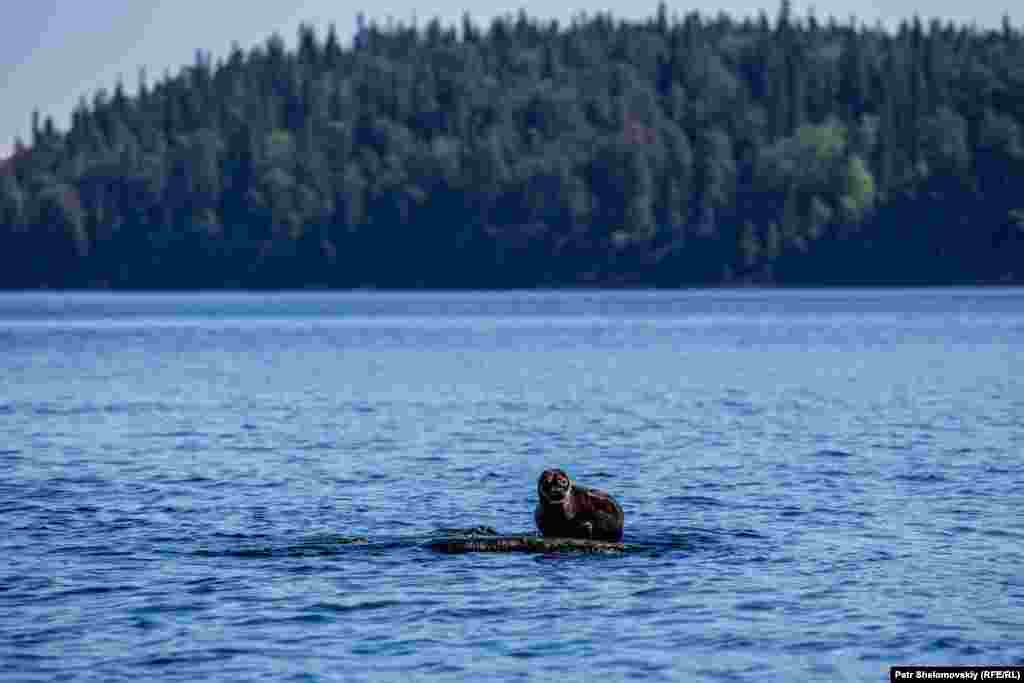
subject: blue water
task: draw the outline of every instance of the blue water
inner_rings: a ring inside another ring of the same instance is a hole
[[[1022,664],[1024,649],[1024,290],[923,290],[919,291],[805,291],[222,295],[11,294],[0,298],[0,679],[14,681],[111,681],[670,680],[719,681],[885,680],[890,664]],[[626,511],[626,540],[636,551],[622,555],[438,554],[422,544],[441,527],[487,525],[506,532],[531,530],[534,482],[541,469],[555,465],[618,496]]]

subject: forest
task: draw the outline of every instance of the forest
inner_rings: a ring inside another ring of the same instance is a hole
[[[0,163],[0,287],[150,289],[249,288],[445,288],[948,285],[1024,284],[1024,33],[1008,21],[995,30],[911,17],[897,27],[867,26],[855,20],[796,16],[786,0],[775,14],[744,18],[677,13],[663,3],[645,21],[619,21],[607,13],[581,14],[565,25],[512,13],[479,26],[468,14],[456,25],[358,21],[351,41],[305,24],[291,49],[279,34],[248,50],[235,46],[221,59],[199,50],[193,64],[151,83],[143,73],[130,94],[123,84],[81,99],[66,130],[35,114],[30,138]]]

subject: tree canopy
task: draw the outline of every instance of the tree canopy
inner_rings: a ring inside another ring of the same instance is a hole
[[[217,62],[199,51],[193,65],[152,84],[141,76],[137,93],[99,91],[79,104],[66,131],[35,115],[31,140],[0,164],[0,287],[218,288],[223,287],[392,287],[679,286],[741,284],[926,284],[1024,282],[1024,35],[1007,21],[995,31],[913,18],[892,31],[846,22],[795,17],[785,1],[775,19],[673,14],[663,3],[648,21],[622,22],[607,14],[580,15],[568,26],[533,19],[521,12],[479,27],[467,15],[459,26],[367,23],[361,18],[351,45],[343,46],[333,25],[324,36],[303,25],[294,50],[276,35],[248,52],[237,47]]]

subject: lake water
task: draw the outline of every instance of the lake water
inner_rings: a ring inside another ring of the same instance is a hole
[[[252,294],[134,295],[37,293],[0,295],[0,679],[14,681],[491,681],[726,681],[885,680],[893,664],[1023,664],[1024,643],[1024,290]],[[618,497],[626,511],[626,539],[635,551],[620,555],[440,554],[422,545],[438,528],[489,525],[505,533],[531,530],[536,476],[554,464]]]

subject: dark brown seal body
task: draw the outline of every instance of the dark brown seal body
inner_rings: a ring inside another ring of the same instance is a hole
[[[576,485],[562,469],[544,470],[538,481],[539,501],[535,510],[535,521],[542,535],[548,537],[576,538],[619,542],[623,535],[624,513],[621,507],[607,492]]]

